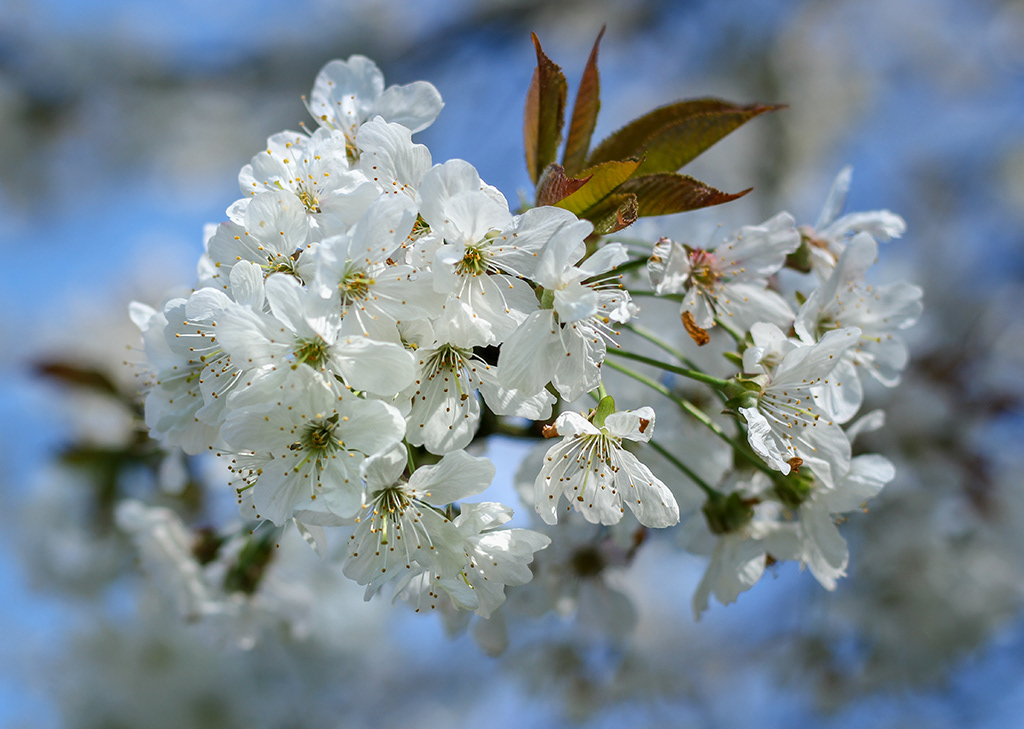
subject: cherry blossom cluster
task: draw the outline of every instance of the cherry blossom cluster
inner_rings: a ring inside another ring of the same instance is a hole
[[[433,123],[444,103],[429,82],[387,87],[372,61],[356,55],[323,67],[307,101],[316,129],[275,134],[238,174],[242,197],[227,209],[227,220],[208,229],[197,289],[156,309],[135,303],[131,313],[143,336],[150,377],[145,396],[145,419],[153,439],[191,455],[212,452],[226,467],[242,513],[255,544],[267,544],[260,531],[295,527],[322,557],[333,552],[369,599],[385,586],[417,608],[440,608],[449,616],[466,610],[488,619],[505,603],[505,586],[521,586],[611,539],[631,559],[638,533],[675,526],[695,491],[704,505],[690,511],[715,541],[711,563],[693,603],[699,615],[711,594],[727,603],[755,582],[771,561],[798,560],[829,590],[844,572],[849,556],[834,519],[875,495],[895,475],[881,455],[850,455],[855,433],[881,424],[880,413],[853,420],[863,402],[862,375],[893,387],[908,357],[899,333],[921,314],[921,290],[907,283],[869,286],[864,275],[877,258],[877,242],[902,234],[903,220],[885,211],[838,218],[849,174],[844,172],[818,225],[798,228],[788,213],[740,230],[719,246],[700,248],[663,238],[640,255],[633,243],[603,241],[590,222],[551,204],[513,213],[506,198],[462,159],[437,164],[413,135]],[[495,477],[494,463],[470,452],[487,417],[518,425],[521,434],[544,432],[543,456],[520,490],[539,520],[534,529],[508,528],[512,507],[480,498]],[[150,560],[172,565],[189,595],[224,594],[197,565],[238,559],[222,549],[204,557],[191,548],[169,514],[131,504],[121,510],[121,525],[136,536]],[[636,338],[640,293],[679,300],[680,317],[655,325],[694,349],[725,331],[735,343],[730,377],[694,368],[680,346],[649,334],[664,356],[656,359],[620,346],[620,331]],[[690,413],[728,446],[736,465],[711,483],[686,463],[700,458],[672,429],[655,434],[655,407]],[[710,386],[736,420],[722,425],[668,384],[629,367],[631,361]],[[649,405],[619,411],[603,375],[608,364],[648,387]],[[784,267],[804,272],[797,300],[785,293],[776,276]],[[676,467],[671,477],[643,462],[654,447]],[[568,580],[544,580],[532,590],[568,590]],[[581,549],[543,549],[564,535]],[[331,550],[327,532],[342,540]]]

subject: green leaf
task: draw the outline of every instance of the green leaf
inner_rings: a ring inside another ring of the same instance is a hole
[[[689,176],[675,173],[658,173],[633,177],[623,183],[618,192],[635,194],[639,204],[639,216],[644,217],[670,214],[699,209],[732,201],[749,193],[752,188],[733,194],[723,192]]]
[[[554,205],[578,190],[589,181],[591,177],[581,178],[572,178],[567,176],[561,165],[551,163],[543,172],[537,184],[536,201],[536,206]]]
[[[635,120],[614,133],[598,145],[591,154],[589,164],[593,165],[609,160],[647,155],[639,173],[674,172],[695,158],[719,140],[752,118],[785,106],[758,104],[742,106],[714,98],[705,98],[678,102],[655,110]]]
[[[610,161],[584,171],[580,175],[580,179],[587,178],[587,182],[575,192],[558,202],[557,205],[581,217],[590,217],[587,213],[601,202],[633,175],[640,164],[640,159],[630,159],[621,161]]]
[[[544,54],[536,34],[531,34],[536,49],[537,65],[527,95],[524,117],[524,140],[527,167],[532,181],[536,184],[543,170],[555,161],[561,138],[567,94],[567,84],[561,69]]]
[[[586,159],[600,107],[600,84],[597,66],[598,48],[606,28],[603,26],[596,39],[582,76],[577,93],[563,157],[563,165],[569,175],[574,174],[586,166]]]
[[[594,226],[593,235],[605,235],[616,232],[634,223],[638,217],[638,205],[636,196],[632,194],[614,194],[607,197],[596,207],[587,212],[584,217],[592,222]]]

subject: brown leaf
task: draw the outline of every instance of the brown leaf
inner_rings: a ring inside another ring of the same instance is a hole
[[[561,165],[551,163],[544,171],[537,185],[536,206],[553,205],[573,194],[582,187],[590,180],[590,176],[583,178],[573,178],[567,177]]]
[[[592,165],[608,160],[647,155],[639,173],[674,172],[747,121],[766,112],[785,108],[781,105],[756,104],[741,106],[720,99],[707,98],[681,101],[655,110],[631,122],[604,140],[591,153],[588,164]]]
[[[637,197],[640,207],[639,215],[643,217],[670,214],[703,208],[728,202],[743,196],[750,192],[752,188],[733,194],[720,191],[694,178],[676,173],[656,173],[647,175],[636,176],[624,182],[618,191],[634,193]]]
[[[607,27],[603,26],[596,39],[582,76],[577,92],[563,156],[563,165],[569,174],[574,174],[585,167],[587,155],[600,107],[600,84],[597,66],[598,47]]]
[[[537,55],[537,64],[527,96],[524,115],[524,139],[527,167],[532,181],[536,184],[542,171],[555,160],[560,142],[567,96],[567,84],[561,69],[544,54],[536,34],[531,34]]]
[[[118,397],[120,393],[113,381],[104,373],[96,369],[90,368],[85,368],[69,363],[52,360],[35,362],[33,368],[36,373],[58,381],[64,384],[87,388],[101,393]]]
[[[681,316],[684,327],[691,338],[698,346],[703,346],[709,343],[711,338],[707,331],[696,324],[693,316],[690,311],[684,311]]]

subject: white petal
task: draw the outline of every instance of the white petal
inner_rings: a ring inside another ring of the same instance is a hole
[[[377,341],[361,336],[354,336],[340,341],[330,349],[331,363],[353,389],[386,396],[394,395],[409,386],[415,378],[416,370],[414,356],[400,345],[390,342]]]
[[[265,301],[264,280],[262,269],[255,263],[243,261],[232,267],[229,278],[231,294],[235,301],[254,310],[262,310]]]
[[[616,412],[607,416],[605,420],[605,426],[609,434],[619,437],[641,442],[647,442],[652,438],[656,416],[655,411],[649,405],[636,410]]]
[[[821,230],[832,223],[836,219],[843,209],[852,178],[852,166],[846,166],[837,175],[831,187],[825,203],[817,221],[814,226],[816,230]]]
[[[366,483],[367,489],[370,493],[393,486],[402,475],[408,462],[407,449],[399,443],[393,447],[377,453],[365,460],[361,466],[361,474]]]
[[[498,370],[501,383],[506,387],[512,389],[520,389],[527,392],[536,392],[545,386],[550,380],[558,358],[561,353],[553,310],[538,310],[530,315],[502,344],[498,362]]]
[[[418,81],[403,85],[394,85],[385,89],[374,105],[371,113],[378,114],[386,120],[405,126],[413,133],[419,132],[431,125],[438,115],[444,105],[440,94],[433,85],[425,81]]]
[[[654,528],[663,528],[677,524],[679,520],[679,507],[670,490],[648,468],[629,452],[622,451],[618,460],[619,470],[615,472],[614,479],[622,502],[630,509],[641,524]]]
[[[766,418],[756,408],[744,408],[740,407],[739,411],[747,422],[747,434],[748,442],[753,450],[773,468],[787,475],[791,470],[786,453],[780,449],[772,436],[771,428]]]
[[[415,471],[409,482],[409,488],[416,491],[417,497],[429,503],[442,505],[457,501],[483,492],[490,484],[495,474],[495,466],[488,458],[471,456],[461,449],[446,454],[438,463],[432,466],[422,466]]]
[[[800,509],[800,527],[806,536],[807,542],[804,558],[813,575],[825,589],[834,590],[837,578],[844,576],[849,556],[846,543],[832,519],[828,509],[812,500],[802,505]]]

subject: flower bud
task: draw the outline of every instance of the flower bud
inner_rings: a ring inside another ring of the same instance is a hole
[[[768,381],[767,375],[758,375],[751,377],[737,376],[731,379],[723,390],[727,398],[725,405],[729,409],[737,411],[741,408],[756,408],[760,397],[763,393]]]

